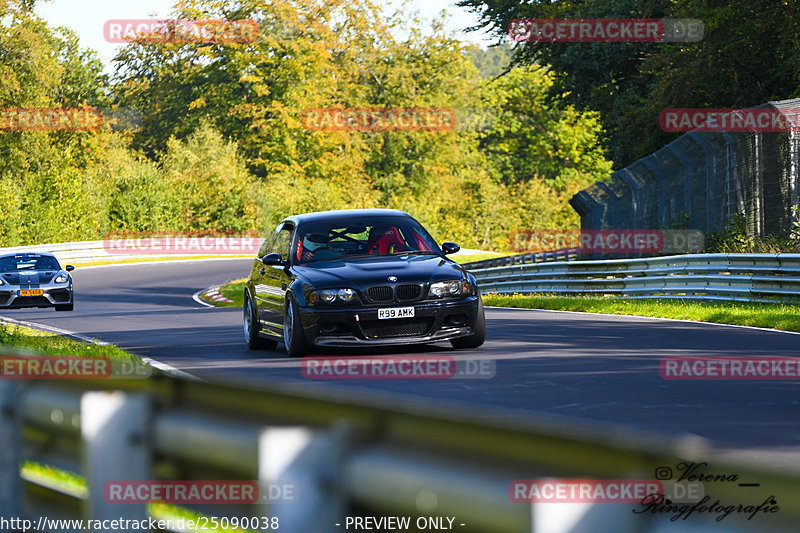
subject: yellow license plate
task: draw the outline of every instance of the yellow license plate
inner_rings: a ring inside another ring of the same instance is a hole
[[[18,296],[39,296],[43,295],[44,290],[40,289],[28,289],[24,290],[19,290],[18,292]]]

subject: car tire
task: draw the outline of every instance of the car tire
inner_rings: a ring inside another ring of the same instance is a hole
[[[70,311],[74,310],[74,303],[72,303],[68,304],[56,305],[55,308],[56,311]]]
[[[449,340],[452,346],[457,349],[472,349],[477,348],[484,344],[486,331],[485,316],[482,299],[479,293],[478,298],[478,315],[476,320],[475,331],[470,335]]]
[[[247,290],[244,293],[243,320],[244,335],[246,343],[249,349],[253,350],[266,349],[274,349],[277,345],[277,341],[269,340],[261,338],[258,332],[258,320],[252,300]]]
[[[287,353],[290,357],[301,357],[307,353],[306,341],[304,335],[297,304],[292,296],[287,297],[284,316],[284,342]]]

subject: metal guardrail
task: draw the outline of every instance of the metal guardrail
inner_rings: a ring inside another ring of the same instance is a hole
[[[160,376],[142,380],[42,382],[0,379],[0,519],[27,518],[143,519],[148,512],[145,504],[109,504],[104,498],[104,485],[112,480],[187,479],[257,480],[259,485],[289,483],[297,485],[297,501],[234,506],[192,505],[191,510],[213,516],[277,516],[283,533],[319,533],[347,531],[343,524],[347,516],[454,516],[454,530],[519,533],[638,532],[739,532],[755,527],[763,533],[790,531],[800,518],[800,470],[760,463],[713,454],[700,439],[648,438],[608,427],[571,426],[549,420],[525,422],[506,420],[498,413],[467,412],[446,407],[358,398],[352,393],[308,392],[275,383],[259,389],[192,382]],[[719,522],[698,515],[674,523],[667,514],[633,514],[634,504],[517,503],[510,500],[509,485],[512,480],[549,477],[611,479],[652,479],[654,469],[684,461],[707,461],[712,469],[760,482],[759,488],[744,490],[735,483],[705,483],[705,492],[728,505],[757,505],[771,494],[779,501],[779,513],[759,516],[751,522],[737,512]],[[36,478],[20,478],[20,463],[27,459],[83,475],[89,485],[87,491],[71,491]]]
[[[163,253],[153,250],[143,253],[134,248],[126,250],[119,245],[127,241],[133,241],[137,239],[120,239],[70,242],[0,248],[0,254],[12,252],[44,252],[53,253],[61,263],[74,262],[111,262],[121,260],[140,259],[144,258],[157,259],[180,257],[194,257],[199,255],[220,256],[237,256],[231,253],[219,254],[218,250],[224,250],[226,241],[236,240],[236,238],[214,237],[207,237],[210,245],[208,254],[192,250],[182,254],[179,250],[164,251]],[[238,256],[248,256],[253,254],[249,252]],[[139,241],[146,242],[148,238],[143,238]]]
[[[46,252],[53,253],[60,262],[71,260],[90,260],[111,257],[107,252],[104,245],[104,241],[89,241],[62,243],[58,243],[0,248],[0,254],[12,252]]]
[[[570,295],[607,295],[637,298],[675,298],[736,301],[773,301],[777,299],[800,298],[800,254],[780,254],[695,254],[663,257],[594,261],[555,262],[487,268],[472,271],[483,293],[546,293]]]
[[[470,270],[474,270],[495,267],[524,264],[535,263],[577,260],[580,254],[580,248],[567,248],[558,250],[528,253],[506,256],[474,262],[466,263],[463,266]]]

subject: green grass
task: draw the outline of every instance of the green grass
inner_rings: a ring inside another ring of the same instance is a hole
[[[556,296],[515,294],[510,295],[486,294],[483,297],[485,305],[492,306],[570,311],[678,319],[726,324],[751,326],[796,332],[800,332],[800,305],[776,303],[757,303],[735,302],[718,303],[649,299],[573,298]]]
[[[243,297],[246,278],[245,279],[235,280],[221,286],[219,292],[223,296],[233,301],[231,302],[225,302],[213,301],[204,292],[199,295],[202,300],[217,307],[243,307]]]
[[[238,307],[243,307],[243,296],[246,279],[233,281],[223,286],[220,289],[220,294],[234,301],[225,305],[229,306]]]
[[[93,344],[64,337],[51,333],[19,325],[7,323],[0,323],[0,345],[22,349],[41,355],[77,356],[92,357],[104,357],[113,361],[141,363],[140,358],[113,345],[107,345]]]
[[[3,361],[0,377],[4,378],[12,376],[28,379],[38,379],[42,377],[46,379],[62,377],[56,373],[64,372],[68,377],[89,379],[122,378],[141,379],[160,374],[160,370],[149,365],[139,357],[113,345],[85,342],[64,337],[48,332],[16,324],[0,322],[0,357]],[[91,363],[86,366],[69,364],[62,367],[52,364],[56,359],[51,359],[49,365],[40,361],[26,366],[12,360],[16,357],[30,358],[35,362],[37,357],[54,358],[64,357],[88,359],[99,359],[96,365]]]
[[[503,253],[481,253],[477,254],[472,254],[458,255],[450,256],[450,258],[460,264],[463,264],[504,257],[509,254]]]

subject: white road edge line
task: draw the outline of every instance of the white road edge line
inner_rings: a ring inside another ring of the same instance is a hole
[[[31,322],[17,320],[2,316],[0,316],[0,322],[19,325],[52,333],[97,345],[110,345],[110,343],[91,337],[85,336],[78,333],[47,325]],[[179,369],[171,365],[157,361],[148,357],[141,357],[142,361],[172,376],[195,381],[205,381],[200,378]]]
[[[206,307],[212,308],[216,308],[218,306],[215,306],[207,302],[206,302],[200,298],[200,294],[201,294],[209,289],[202,289],[193,294],[192,299],[196,302]]]
[[[146,363],[174,377],[178,377],[193,381],[202,382],[206,381],[203,379],[181,370],[173,366],[153,359],[148,357],[142,357],[142,360]]]
[[[702,324],[722,327],[750,329],[767,332],[788,334],[793,335],[800,335],[800,332],[796,332],[767,328],[751,326],[729,324],[681,319],[653,317],[635,315],[596,313],[576,311],[523,308],[496,306],[485,306],[485,308],[511,310],[522,310],[546,312],[557,313],[565,313],[580,314],[594,316],[619,317],[625,317],[664,321],[671,321],[695,324]]]

